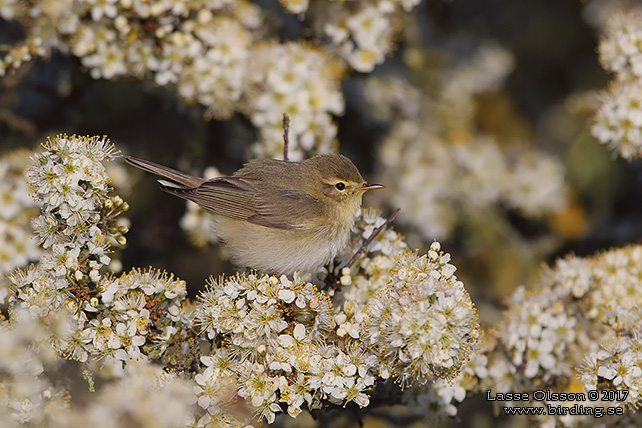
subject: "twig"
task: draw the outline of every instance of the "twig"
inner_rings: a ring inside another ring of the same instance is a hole
[[[283,127],[284,135],[283,133],[284,147],[284,152],[283,157],[285,162],[289,161],[288,155],[289,137],[289,131],[290,119],[286,112],[283,115]]]
[[[362,254],[366,251],[369,246],[379,233],[381,233],[396,217],[400,211],[400,208],[397,208],[384,223],[373,231],[371,235],[367,238],[357,251],[345,265],[341,267],[341,269],[345,267],[350,268]]]
[[[398,207],[382,225],[375,229],[369,237],[364,241],[360,247],[346,264],[342,266],[333,266],[332,268],[328,267],[328,275],[325,279],[326,286],[334,290],[338,289],[339,283],[339,278],[341,274],[341,270],[345,267],[350,268],[356,261],[366,250],[379,233],[391,223],[396,217],[400,211]]]

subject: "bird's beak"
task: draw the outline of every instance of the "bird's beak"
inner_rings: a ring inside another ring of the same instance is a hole
[[[385,185],[379,184],[365,184],[355,189],[357,191],[364,192],[369,190],[382,189],[386,187]]]

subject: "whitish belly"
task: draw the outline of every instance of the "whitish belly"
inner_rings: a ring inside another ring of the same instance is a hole
[[[225,218],[217,218],[218,234],[225,242],[234,263],[240,266],[253,268],[265,273],[290,275],[297,271],[303,273],[315,273],[325,264],[332,260],[347,243],[349,236],[349,229],[340,229],[325,227],[308,232],[297,230],[274,229],[242,221]]]

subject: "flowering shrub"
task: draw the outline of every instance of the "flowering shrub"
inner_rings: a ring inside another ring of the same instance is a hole
[[[360,259],[354,272],[344,267],[340,283],[370,289],[372,293],[350,293],[350,300],[338,301],[335,309],[330,295],[297,273],[293,278],[248,273],[210,281],[194,303],[187,299],[185,283],[162,271],[136,269],[120,275],[103,273],[110,260],[110,245],[125,245],[127,228],[118,224],[118,218],[129,206],[117,196],[111,196],[103,161],[112,160],[118,155],[107,139],[60,135],[44,143],[42,152],[33,155],[26,175],[41,212],[36,222],[36,233],[45,253],[40,263],[9,274],[10,286],[2,292],[11,314],[5,325],[7,349],[17,348],[10,355],[22,356],[31,345],[43,348],[42,355],[28,356],[39,369],[25,394],[23,372],[14,365],[2,394],[12,421],[64,426],[65,421],[114,412],[125,398],[136,419],[156,408],[144,391],[156,382],[161,382],[159,402],[173,394],[177,402],[172,405],[178,413],[164,427],[192,423],[197,426],[241,425],[255,418],[272,423],[282,410],[293,416],[334,405],[367,407],[375,385],[391,377],[404,385],[428,383],[435,378],[453,379],[474,350],[480,334],[474,307],[446,255],[435,242],[428,256],[405,252],[405,244],[392,229],[378,237],[371,254]],[[68,364],[62,359],[79,361],[75,366],[95,389],[94,377],[104,378],[98,396],[109,398],[119,386],[133,384],[127,396],[75,410],[67,385],[53,396],[50,385],[55,382],[55,371]],[[363,212],[354,245],[382,221],[374,211]],[[401,305],[391,319],[390,299]],[[162,366],[175,376],[160,376]],[[118,409],[110,417],[116,421],[122,414]],[[34,324],[42,326],[43,331],[33,332]],[[44,402],[55,398],[55,407]],[[184,388],[191,383],[194,394]]]
[[[40,60],[66,58],[73,72],[50,79],[51,92],[73,105],[81,70],[96,80],[149,81],[138,87],[181,100],[178,110],[194,104],[205,119],[230,120],[257,140],[244,155],[281,158],[284,151],[283,112],[291,116],[288,157],[295,161],[323,152],[338,152],[338,123],[347,123],[343,150],[369,166],[388,190],[372,196],[376,206],[401,210],[395,231],[376,209],[359,212],[350,245],[322,272],[303,272],[292,277],[245,272],[211,279],[190,300],[186,282],[154,267],[122,269],[120,254],[128,250],[128,203],[114,193],[127,195],[127,169],[114,163],[119,154],[105,137],[60,136],[47,140],[40,151],[17,151],[0,155],[0,426],[88,426],[211,427],[298,423],[308,413],[330,427],[339,414],[384,418],[398,410],[405,418],[443,425],[446,418],[470,420],[458,407],[469,396],[485,397],[500,415],[533,407],[532,426],[639,426],[640,389],[642,385],[640,287],[642,249],[637,243],[586,257],[566,256],[544,268],[536,287],[514,286],[532,277],[537,264],[573,247],[587,254],[607,245],[639,242],[637,193],[617,198],[614,181],[636,190],[642,144],[642,8],[630,2],[595,0],[582,1],[582,21],[600,30],[599,61],[612,80],[602,93],[585,90],[587,82],[600,81],[590,71],[595,48],[570,61],[565,45],[584,30],[563,24],[573,38],[551,30],[562,26],[548,21],[544,30],[561,39],[558,47],[521,29],[514,41],[499,35],[492,41],[456,26],[466,2],[419,4],[419,0],[282,0],[278,2],[229,1],[0,0],[0,55],[0,145],[49,131],[30,123],[29,109],[40,107],[23,88],[50,78],[37,75]],[[217,242],[210,216],[193,204],[179,223],[192,244],[201,247]],[[554,93],[530,80],[550,58],[567,60],[561,86],[574,88],[570,95]],[[602,149],[596,140],[630,163],[621,177]],[[520,89],[520,78],[539,96],[507,106]],[[220,151],[240,161],[239,139],[226,139]],[[538,65],[519,63],[534,40],[543,44],[536,51]],[[510,295],[501,318],[492,294]],[[67,109],[69,121],[56,127],[86,129]],[[477,314],[462,278],[479,306],[484,330],[478,325]],[[435,238],[456,249],[453,262]],[[177,138],[171,144],[187,144],[186,157],[197,144]],[[575,414],[552,414],[556,408],[577,409]],[[376,68],[399,47],[389,64]],[[593,120],[588,137],[586,122],[594,112]],[[602,419],[607,408],[616,414]]]

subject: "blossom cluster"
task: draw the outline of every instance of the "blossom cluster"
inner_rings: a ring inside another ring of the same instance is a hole
[[[554,267],[547,270],[538,288],[529,292],[521,288],[512,296],[509,309],[495,331],[492,345],[486,353],[488,360],[488,377],[481,381],[481,390],[488,389],[497,391],[532,392],[534,387],[560,392],[577,393],[606,389],[615,390],[627,390],[627,396],[613,396],[605,401],[589,399],[587,395],[577,403],[586,407],[605,406],[638,406],[642,372],[638,356],[640,347],[639,336],[639,303],[641,299],[639,283],[642,263],[642,246],[636,245],[608,251],[590,258],[569,257],[559,260]],[[565,426],[580,426],[594,417],[568,415],[558,420]],[[626,412],[624,418],[635,418]],[[552,420],[552,415],[541,421]],[[534,400],[533,405],[543,405]]]
[[[51,312],[66,310],[74,320],[71,334],[54,342],[53,347],[67,358],[85,363],[100,359],[111,362],[115,371],[122,370],[126,361],[160,357],[182,337],[187,334],[178,326],[191,324],[191,313],[188,305],[183,305],[186,294],[184,281],[154,270],[143,271],[135,269],[118,277],[102,275],[101,269],[110,262],[108,236],[116,242],[123,242],[125,230],[112,224],[126,204],[117,198],[106,198],[106,177],[100,167],[100,151],[105,155],[112,152],[109,146],[106,151],[102,140],[60,136],[46,145],[47,152],[33,157],[33,164],[29,170],[34,192],[44,203],[40,220],[47,218],[48,233],[44,233],[40,222],[36,232],[41,236],[41,244],[49,250],[39,264],[11,273],[7,300],[14,308],[22,308],[47,323]],[[82,223],[68,220],[62,212],[71,212],[83,219]],[[83,159],[84,151],[90,151],[95,158]],[[68,197],[61,202],[58,188]],[[43,179],[50,182],[48,188],[42,184]],[[56,208],[51,200],[61,203]],[[76,196],[75,206],[70,202]]]
[[[77,332],[74,353],[82,352],[81,362],[87,356],[87,352],[95,356],[113,355],[115,359],[122,361],[137,360],[146,355],[152,358],[159,358],[181,338],[185,336],[185,331],[180,331],[182,325],[189,326],[194,313],[184,300],[186,296],[185,282],[175,278],[171,275],[151,269],[144,271],[135,269],[117,277],[111,276],[100,283],[99,296],[102,310],[87,323],[86,328]],[[83,344],[83,338],[92,340]]]
[[[387,55],[391,52],[394,44],[394,38],[400,26],[400,14],[402,10],[408,12],[418,4],[420,0],[376,0],[374,1],[357,3],[345,1],[314,1],[310,7],[312,25],[317,34],[330,40],[330,49],[341,57],[354,69],[360,72],[371,72],[377,64],[382,63]],[[295,3],[289,0],[282,3]]]
[[[44,151],[33,155],[30,166],[25,171],[33,199],[43,208],[41,214],[35,221],[36,234],[42,247],[50,252],[43,259],[42,266],[64,282],[69,274],[77,283],[98,282],[101,268],[111,262],[107,254],[110,244],[125,244],[127,227],[118,223],[117,217],[128,209],[128,204],[118,197],[108,198],[110,180],[102,161],[114,159],[117,155],[114,147],[107,138],[69,136],[62,134],[43,143]]]
[[[43,151],[33,155],[25,173],[32,197],[41,208],[41,215],[34,221],[36,237],[44,252],[39,263],[8,274],[9,283],[0,289],[3,304],[8,304],[10,318],[2,328],[3,351],[9,354],[3,362],[20,365],[5,371],[12,375],[3,382],[3,414],[11,415],[7,423],[32,423],[45,426],[79,426],[81,421],[95,420],[95,426],[113,426],[130,411],[122,403],[130,400],[136,403],[142,426],[177,426],[194,417],[192,387],[188,381],[172,379],[147,362],[157,359],[176,369],[191,365],[190,345],[194,340],[190,327],[193,312],[185,301],[185,283],[169,275],[152,270],[145,271],[135,270],[122,276],[104,275],[102,271],[111,263],[111,247],[125,244],[127,228],[119,216],[129,208],[122,198],[110,196],[109,178],[104,162],[117,156],[115,149],[106,138],[60,135],[43,143]],[[82,362],[84,376],[92,387],[95,374],[113,381],[98,392],[99,404],[74,409],[68,392],[76,387],[56,374],[73,364],[65,360]],[[160,409],[176,410],[170,417],[160,416]],[[126,386],[130,396],[117,392]],[[145,416],[148,411],[157,415],[151,419]],[[22,374],[34,379],[27,384]],[[32,361],[35,369],[22,365]],[[153,386],[159,382],[168,387]]]
[[[355,70],[361,72],[371,72],[377,64],[382,63],[387,55],[393,50],[395,37],[400,27],[401,12],[409,12],[422,0],[377,0],[366,2],[353,2],[342,0],[279,0],[287,11],[307,18],[317,37],[326,41],[328,50],[339,56]]]
[[[337,129],[330,115],[338,115],[343,112],[344,102],[340,86],[340,78],[343,73],[343,66],[322,49],[293,42],[284,44],[264,44],[256,46],[252,53],[251,67],[247,71],[247,91],[255,96],[245,98],[244,108],[259,131],[260,143],[253,147],[254,155],[259,158],[270,157],[281,157],[283,150],[283,113],[295,119],[291,122],[289,131],[290,145],[289,159],[296,161],[304,160],[306,154],[318,152],[325,153],[338,151],[335,140]]]
[[[355,329],[347,334],[344,316],[332,315],[332,304],[329,296],[296,274],[292,280],[286,277],[242,275],[211,282],[207,290],[200,295],[194,322],[217,346],[213,356],[201,358],[206,369],[195,378],[202,389],[198,403],[212,416],[221,416],[231,399],[220,391],[232,389],[251,404],[254,414],[272,423],[284,406],[290,416],[297,416],[304,409],[319,409],[328,403],[343,405],[353,402],[363,408],[369,404],[371,391],[375,383],[393,377],[404,385],[423,384],[438,377],[451,378],[456,375],[475,347],[479,334],[475,310],[462,285],[453,276],[454,268],[447,263],[448,255],[439,254],[435,248],[432,260],[409,253],[399,255],[389,285],[368,301]],[[382,310],[394,293],[398,293],[399,304]],[[409,325],[422,325],[422,331],[408,331]]]
[[[204,359],[207,368],[197,380],[206,393],[211,389],[205,386],[218,384],[225,368],[236,378],[237,394],[249,401],[257,415],[271,423],[281,408],[279,403],[284,403],[290,416],[297,416],[305,405],[309,409],[320,408],[322,400],[343,404],[353,401],[363,407],[369,403],[364,391],[373,386],[374,378],[370,372],[372,362],[367,362],[363,350],[346,350],[326,341],[333,327],[330,298],[315,286],[297,275],[291,280],[286,277],[262,276],[249,274],[211,282],[207,290],[200,295],[195,318],[196,324],[207,337],[225,345],[213,357]],[[221,406],[216,400],[208,399],[206,408],[211,415]]]
[[[368,311],[380,307],[381,300],[407,299],[411,297],[400,289],[398,281],[396,287],[388,288],[392,283],[391,276],[396,269],[414,267],[427,268],[426,261],[434,270],[434,276],[443,280],[445,276],[451,275],[445,281],[451,281],[451,287],[441,303],[451,299],[463,308],[471,306],[469,298],[464,294],[453,273],[453,267],[449,262],[450,256],[440,251],[440,244],[433,243],[428,255],[420,258],[407,252],[407,246],[401,235],[391,228],[387,228],[376,236],[363,256],[357,259],[350,269],[345,269],[340,279],[342,289],[333,295],[333,300],[336,304],[334,319],[337,325],[337,335],[344,338],[366,340],[370,337],[363,328],[371,322],[379,323],[381,330],[404,338],[403,342],[415,347],[423,340],[421,331],[410,332],[404,329],[393,331],[389,325],[381,326],[383,313],[374,321],[369,318]],[[412,386],[404,391],[401,401],[408,406],[410,414],[428,421],[438,422],[448,417],[454,417],[457,413],[456,404],[462,402],[469,392],[477,390],[479,380],[486,377],[486,355],[474,353],[455,378],[449,378],[447,369],[421,364],[419,358],[412,364],[397,365],[390,370],[390,358],[379,357],[379,376],[394,377],[403,383],[412,379]],[[346,249],[342,259],[348,259],[370,237],[374,230],[386,223],[379,210],[365,209],[358,216],[355,226],[356,236],[351,246]],[[420,317],[431,310],[431,303],[419,300],[402,308],[398,306],[409,302],[391,303],[388,315],[395,318],[399,315],[398,326],[421,325],[414,317]],[[428,321],[424,328],[435,336],[448,330],[467,329],[471,339],[479,334],[479,329],[470,325],[476,325],[474,311],[467,312],[465,316],[459,319],[451,318],[446,322],[450,324],[441,331],[439,322]],[[440,371],[446,378],[430,377],[434,381],[423,384],[411,372],[424,371]],[[389,340],[378,349],[382,352],[407,352],[405,348],[397,349]],[[470,352],[473,347],[469,346],[464,352],[450,350],[452,357],[466,359],[465,352]],[[433,347],[426,345],[431,351],[446,353],[450,352],[440,345]],[[404,262],[410,262],[406,267],[395,259],[403,253]],[[439,313],[440,307],[435,300],[434,314]],[[422,305],[421,310],[417,310],[417,305]],[[438,320],[445,321],[438,316]]]
[[[378,370],[382,377],[395,376],[403,386],[414,383],[422,384],[435,377],[450,379],[458,373],[462,365],[468,361],[477,344],[480,333],[475,309],[462,283],[454,275],[455,267],[449,263],[451,255],[439,252],[439,244],[435,242],[428,254],[422,256],[409,252],[401,253],[392,272],[387,286],[370,299],[365,309],[367,315],[364,321],[362,332],[364,342],[372,348],[379,358]]]
[[[151,3],[136,1],[68,1],[40,0],[28,5],[7,1],[0,9],[0,18],[21,21],[26,33],[25,39],[11,46],[5,46],[6,53],[0,57],[0,76],[36,58],[47,58],[55,50],[75,55],[94,78],[111,79],[130,77],[153,80],[160,87],[172,87],[184,101],[204,106],[206,118],[228,118],[235,113],[245,114],[258,129],[260,143],[254,145],[253,152],[262,157],[279,157],[283,151],[280,136],[282,112],[294,116],[291,144],[291,159],[300,160],[311,153],[335,151],[336,128],[331,115],[340,115],[345,107],[339,81],[347,65],[361,72],[370,71],[391,52],[401,13],[412,9],[419,0],[378,0],[374,2],[313,1],[309,10],[307,1],[282,1],[285,13],[309,12],[307,18],[301,15],[301,25],[309,28],[310,42],[276,42],[274,28],[262,24],[278,17],[277,11],[267,11],[251,1],[216,0],[201,2],[164,0]]]
[[[592,130],[592,134],[602,143],[606,144],[623,158],[629,161],[642,156],[642,85],[640,81],[642,74],[642,17],[639,12],[631,11],[625,13],[621,12],[613,15],[608,22],[603,37],[599,46],[600,61],[604,69],[613,73],[614,77],[608,89],[602,94]]]
[[[74,318],[73,334],[55,341],[54,347],[68,358],[87,363],[89,355],[116,362],[142,358],[141,347],[145,344],[150,331],[162,352],[177,329],[168,324],[183,322],[189,317],[180,306],[185,296],[185,283],[154,271],[143,272],[135,270],[118,278],[104,276],[102,271],[110,262],[111,244],[124,245],[127,227],[122,225],[120,215],[129,207],[120,197],[109,197],[109,179],[102,161],[115,159],[115,149],[107,139],[60,135],[43,143],[44,151],[34,155],[26,172],[32,195],[41,208],[41,213],[34,223],[39,242],[46,251],[38,264],[14,272],[9,275],[10,287],[4,289],[5,300],[15,308],[24,308],[47,323],[50,313],[66,309]],[[158,319],[166,310],[168,315]]]

